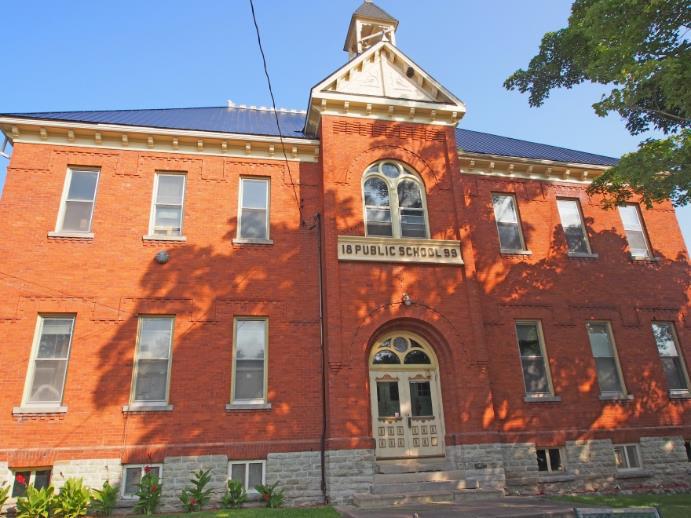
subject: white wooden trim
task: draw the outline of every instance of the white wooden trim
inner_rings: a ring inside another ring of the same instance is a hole
[[[138,317],[138,325],[136,341],[135,354],[133,361],[133,372],[131,384],[129,404],[128,407],[139,407],[140,410],[148,405],[150,408],[166,406],[169,404],[169,395],[172,373],[172,363],[173,347],[175,327],[175,315],[140,314]],[[166,381],[165,398],[163,401],[137,401],[135,398],[139,361],[139,352],[142,323],[144,319],[171,319],[170,342],[169,340],[167,375]]]
[[[232,466],[237,465],[245,465],[244,473],[244,477],[243,486],[247,493],[257,494],[258,493],[254,487],[248,487],[249,479],[249,464],[262,464],[262,479],[261,484],[264,485],[266,484],[266,461],[258,459],[259,460],[247,460],[229,461],[228,464],[227,479],[232,481]]]
[[[519,356],[519,360],[521,364],[521,374],[524,384],[525,396],[533,400],[538,400],[542,397],[552,398],[556,397],[553,384],[550,365],[545,343],[541,320],[521,319],[515,320],[514,329]],[[523,371],[522,357],[518,337],[518,325],[532,325],[536,326],[539,345],[541,352],[544,365],[548,388],[549,392],[545,393],[529,393],[525,383],[525,374]]]
[[[270,219],[271,180],[269,177],[259,176],[250,176],[242,175],[239,180],[237,218],[236,238],[232,241],[239,243],[272,244],[273,242],[270,236]],[[265,220],[266,234],[265,238],[250,238],[241,236],[242,214],[244,199],[244,181],[266,182],[266,213]]]
[[[184,214],[186,198],[187,178],[186,172],[166,171],[155,171],[153,187],[148,234],[142,238],[145,240],[167,240],[182,241],[186,240],[184,233]],[[183,176],[183,181],[182,198],[180,206],[181,213],[180,220],[180,234],[176,235],[159,235],[155,233],[155,217],[157,202],[157,195],[159,180],[160,176]]]
[[[603,391],[600,387],[600,400],[620,400],[633,399],[633,396],[628,392],[619,359],[618,350],[610,321],[593,319],[591,320],[586,320],[586,333],[587,331],[588,344],[591,348],[591,357],[593,357],[593,361],[595,361],[595,357],[592,353],[592,346],[590,340],[590,333],[589,328],[590,324],[606,324],[608,335],[612,347],[615,364],[621,387],[621,392],[617,393],[609,391]],[[596,367],[596,378],[599,386],[599,379]]]
[[[80,237],[83,235],[86,237],[93,237],[93,218],[95,211],[95,205],[98,192],[98,188],[100,181],[100,168],[91,167],[72,166],[67,169],[65,177],[55,229],[51,237]],[[67,198],[71,184],[73,172],[92,172],[97,174],[96,184],[93,197],[88,230],[84,232],[63,229]]]
[[[240,406],[259,409],[266,408],[265,405],[270,404],[268,401],[268,380],[269,336],[269,318],[265,316],[249,316],[236,316],[233,321],[232,369],[231,389],[230,402],[226,409],[239,409]],[[263,321],[265,327],[264,336],[263,381],[263,397],[260,399],[235,399],[236,384],[237,346],[237,329],[239,321]]]

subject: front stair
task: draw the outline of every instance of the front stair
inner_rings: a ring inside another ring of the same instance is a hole
[[[426,458],[424,459],[382,460],[377,462],[374,482],[369,493],[353,495],[353,504],[358,507],[369,509],[432,503],[450,503],[490,498],[503,497],[503,491],[489,488],[483,488],[479,480],[466,479],[463,472],[455,469],[446,458]]]

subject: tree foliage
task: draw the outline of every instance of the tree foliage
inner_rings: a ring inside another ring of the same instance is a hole
[[[630,133],[636,135],[651,130],[660,130],[664,138],[643,140],[637,151],[623,156],[619,163],[594,181],[588,192],[604,194],[605,205],[616,205],[638,194],[646,205],[668,199],[678,206],[691,202],[689,190],[691,185],[691,43],[689,32],[691,25],[691,3],[687,0],[575,0],[567,27],[544,35],[537,55],[532,58],[527,69],[514,72],[503,84],[508,89],[528,93],[530,106],[541,106],[554,88],[571,88],[586,81],[611,86],[611,91],[592,106],[599,117],[615,111],[623,118]]]

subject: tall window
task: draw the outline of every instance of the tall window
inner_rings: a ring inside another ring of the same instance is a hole
[[[389,161],[381,161],[370,166],[365,173],[363,180],[363,189],[366,235],[401,238],[425,238],[429,237],[423,184],[415,173],[400,163]]]
[[[168,400],[168,389],[172,339],[174,323],[174,317],[142,316],[139,320],[139,328],[134,370],[133,393],[130,400],[134,403],[153,404],[165,404]]]
[[[240,181],[238,239],[243,240],[248,240],[265,241],[269,239],[269,180],[258,178],[241,178]]]
[[[683,360],[679,352],[678,342],[673,324],[670,322],[652,322],[652,329],[663,368],[667,380],[668,388],[672,393],[687,393],[689,388],[687,373],[685,369]]]
[[[623,224],[627,239],[631,256],[635,258],[651,258],[649,242],[644,229],[640,212],[637,204],[626,204],[618,207]]]
[[[545,349],[539,322],[516,322],[516,331],[526,393],[527,396],[533,396],[538,397],[552,394],[549,370],[546,358]]]
[[[151,215],[149,234],[155,236],[182,236],[183,214],[185,188],[186,178],[184,174],[157,173],[154,182],[154,196]]]
[[[557,204],[562,226],[565,234],[569,254],[590,254],[591,251],[580,207],[578,200],[572,199],[558,199]]]
[[[522,233],[520,219],[518,213],[515,196],[510,194],[493,194],[492,196],[495,218],[498,231],[501,251],[505,251],[509,252],[516,251],[525,251],[525,245]]]
[[[615,346],[613,342],[610,326],[608,322],[588,322],[587,329],[592,352],[596,365],[598,381],[600,389],[602,395],[623,395],[625,390],[618,362]]]
[[[37,405],[59,406],[62,402],[67,368],[75,320],[75,316],[39,316],[32,358],[27,379],[24,401],[25,406]]]
[[[90,233],[92,225],[92,218],[99,174],[98,170],[80,169],[72,169],[68,170],[56,231],[63,232]]]
[[[267,345],[268,325],[268,319],[242,318],[236,318],[235,323],[234,362],[232,402],[242,404],[260,404],[266,402],[266,370],[265,366]]]

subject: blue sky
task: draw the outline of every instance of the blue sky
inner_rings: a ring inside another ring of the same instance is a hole
[[[228,98],[239,104],[270,105],[247,0],[146,0],[121,0],[117,2],[24,0],[3,6],[3,66],[0,75],[0,112],[13,112],[211,106],[223,105]],[[497,0],[479,2],[452,0],[378,0],[377,4],[399,19],[397,46],[465,102],[468,110],[461,127],[615,156],[635,149],[641,137],[630,136],[619,117],[598,118],[590,107],[605,90],[590,84],[568,91],[555,91],[542,108],[529,108],[526,95],[504,90],[501,83],[517,68],[525,66],[536,51],[543,33],[565,26],[572,2],[565,0],[532,0],[528,2]],[[305,108],[310,87],[347,61],[342,49],[350,15],[362,0],[254,0],[278,106]],[[691,242],[691,206],[677,212],[688,246]],[[3,185],[7,161],[0,158],[0,189]]]

